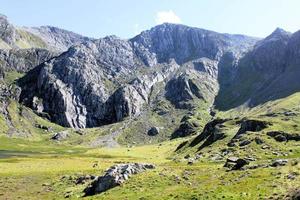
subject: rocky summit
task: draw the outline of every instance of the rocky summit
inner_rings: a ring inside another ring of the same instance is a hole
[[[95,39],[52,26],[30,27],[14,26],[5,15],[0,16],[0,199],[55,199],[74,198],[99,199],[250,199],[299,199],[300,139],[300,31],[293,33],[278,28],[265,38],[260,38],[243,35],[222,33],[179,24],[163,23],[128,39],[123,39],[113,35]]]

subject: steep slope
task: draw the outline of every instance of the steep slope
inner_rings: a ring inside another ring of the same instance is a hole
[[[55,56],[57,56],[57,53],[52,52],[45,49],[42,49],[35,48],[31,49],[14,49],[6,50],[8,49],[0,50],[0,68],[1,68],[5,71],[16,71],[22,73],[28,72],[31,69]]]
[[[252,107],[270,100],[288,96],[294,92],[299,91],[299,85],[296,77],[299,75],[298,65],[299,65],[297,50],[299,43],[299,33],[294,33],[293,35],[281,29],[276,29],[272,34],[265,39],[257,43],[254,49],[241,59],[238,65],[236,74],[233,80],[227,85],[222,86],[219,94],[215,102],[218,108],[223,109],[233,108],[246,103]]]

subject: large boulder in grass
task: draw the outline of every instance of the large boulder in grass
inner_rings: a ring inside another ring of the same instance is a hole
[[[131,164],[119,164],[111,167],[107,170],[103,176],[100,176],[95,179],[88,187],[84,189],[84,192],[85,196],[89,196],[101,193],[117,186],[119,186],[125,182],[132,175],[137,174],[149,169],[154,169],[155,167],[154,165],[150,164],[129,163]]]
[[[250,163],[246,160],[241,158],[235,157],[231,157],[227,158],[227,160],[224,166],[225,167],[229,169],[230,170],[239,170],[246,165],[247,165]]]

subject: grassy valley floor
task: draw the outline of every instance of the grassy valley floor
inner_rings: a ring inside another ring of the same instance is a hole
[[[245,171],[226,171],[223,161],[212,161],[205,156],[193,165],[188,165],[186,160],[174,154],[176,148],[182,140],[176,140],[153,145],[127,148],[123,147],[110,149],[105,148],[95,149],[90,149],[79,147],[61,146],[57,144],[48,144],[24,141],[17,139],[0,138],[0,199],[66,199],[64,198],[75,199],[82,197],[82,191],[87,183],[76,185],[74,181],[77,176],[90,174],[95,175],[100,175],[110,166],[120,163],[135,162],[152,163],[156,165],[156,169],[147,171],[132,177],[120,187],[116,187],[101,194],[89,197],[83,199],[263,199],[271,197],[283,198],[289,191],[300,185],[299,177],[293,180],[286,179],[290,172],[300,171],[300,164],[293,165],[289,164],[282,167],[249,169]],[[295,145],[294,153],[284,158],[293,160],[300,156],[300,145]],[[261,162],[269,162],[269,157],[258,161]]]

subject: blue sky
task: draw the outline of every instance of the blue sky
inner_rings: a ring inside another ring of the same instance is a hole
[[[98,38],[113,34],[123,38],[130,38],[137,34],[142,30],[148,29],[160,23],[167,22],[181,23],[192,26],[199,27],[220,32],[245,34],[255,36],[264,37],[271,33],[276,27],[280,27],[292,32],[300,30],[300,0],[125,0],[30,0],[0,0],[0,13],[7,15],[11,22],[19,26],[29,26],[52,25],[79,33],[88,36]]]

